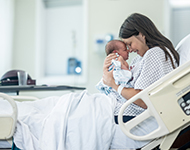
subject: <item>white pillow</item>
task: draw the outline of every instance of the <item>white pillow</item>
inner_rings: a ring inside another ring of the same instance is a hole
[[[190,61],[190,34],[188,35],[180,41],[176,47],[176,49],[180,56],[180,61],[179,65],[181,65],[188,61]]]

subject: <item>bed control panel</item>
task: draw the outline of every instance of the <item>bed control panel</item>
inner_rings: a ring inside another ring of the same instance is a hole
[[[186,115],[190,115],[190,92],[187,93],[187,94],[182,97],[178,100],[178,103]]]

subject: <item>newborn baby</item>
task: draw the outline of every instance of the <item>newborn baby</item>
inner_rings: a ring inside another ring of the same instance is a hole
[[[107,43],[106,48],[105,50],[107,55],[111,54],[112,53],[116,53],[117,57],[118,56],[116,60],[112,60],[112,64],[109,68],[109,70],[112,70],[114,67],[113,76],[115,80],[115,82],[117,85],[121,85],[124,87],[131,87],[130,83],[129,82],[132,77],[132,74],[129,68],[129,66],[127,62],[126,61],[128,58],[128,52],[125,43],[119,40],[112,40]],[[108,95],[111,93],[117,97],[118,97],[118,94],[120,98],[119,98],[120,100],[122,96],[117,93],[117,91],[116,91],[110,87],[109,87],[103,83],[102,79],[96,86],[96,88],[102,93],[106,93],[104,94]]]

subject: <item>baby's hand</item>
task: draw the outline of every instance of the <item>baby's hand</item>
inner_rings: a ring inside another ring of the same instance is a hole
[[[121,64],[121,69],[128,70],[129,70],[129,66],[127,62],[124,60],[122,56],[119,56],[118,59],[119,62],[120,60]]]

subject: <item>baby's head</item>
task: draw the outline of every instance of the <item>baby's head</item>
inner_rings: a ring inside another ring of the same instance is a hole
[[[129,53],[124,42],[120,40],[112,40],[108,42],[105,48],[106,54],[108,55],[112,53],[117,53],[122,56],[124,60],[127,60],[128,58],[128,53]]]

